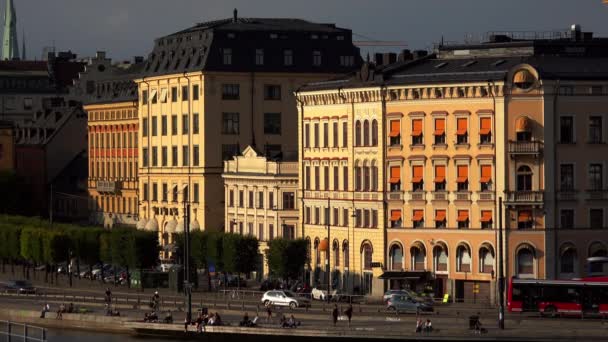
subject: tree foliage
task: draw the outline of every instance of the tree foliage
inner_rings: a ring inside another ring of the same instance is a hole
[[[276,276],[285,279],[297,279],[304,266],[307,258],[307,241],[303,239],[295,240],[275,239],[269,242],[269,247],[267,254],[268,265],[271,273]]]

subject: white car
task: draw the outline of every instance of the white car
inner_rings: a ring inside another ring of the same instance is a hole
[[[312,299],[320,300],[323,301],[327,300],[327,290],[323,288],[317,287],[316,287],[312,289],[311,294]],[[336,295],[337,294],[337,290],[333,290],[329,295],[330,299]]]
[[[274,305],[279,306],[288,306],[292,309],[299,307],[305,307],[310,306],[310,301],[306,298],[299,296],[294,293],[290,291],[280,290],[274,290],[265,292],[261,300],[264,306]]]

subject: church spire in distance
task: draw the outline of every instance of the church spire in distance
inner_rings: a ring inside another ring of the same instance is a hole
[[[19,50],[16,27],[16,23],[17,19],[14,6],[12,0],[6,0],[6,4],[4,16],[4,30],[2,52],[2,59],[6,60],[19,59]]]

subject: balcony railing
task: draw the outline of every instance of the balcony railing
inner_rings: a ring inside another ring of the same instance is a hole
[[[532,205],[542,204],[544,200],[544,192],[540,191],[506,191],[506,203],[509,204]]]
[[[448,200],[448,192],[446,191],[433,191],[432,196],[433,194],[433,200],[438,201],[443,201]]]
[[[469,201],[471,198],[471,193],[468,191],[460,191],[456,192],[456,200],[463,201]]]
[[[410,200],[413,201],[422,201],[426,200],[426,191],[411,191],[409,192],[410,196]]]
[[[600,189],[589,189],[591,190],[587,190],[587,200],[608,200],[608,190]]]
[[[478,200],[487,201],[494,201],[495,199],[495,192],[493,191],[482,191],[478,192]]]
[[[388,201],[389,200],[393,200],[402,201],[404,200],[404,196],[402,191],[392,191],[387,194]]]
[[[578,190],[569,189],[567,190],[561,190],[557,192],[557,194],[558,200],[565,201],[576,201],[578,198]]]
[[[543,147],[543,142],[537,141],[509,141],[509,147],[508,147],[510,155],[538,155],[542,153]]]

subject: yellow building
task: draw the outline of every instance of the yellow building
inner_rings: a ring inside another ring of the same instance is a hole
[[[437,297],[447,294],[464,301],[493,301],[496,293],[498,238],[497,226],[500,222],[505,228],[503,245],[505,276],[522,278],[569,277],[580,274],[585,257],[607,255],[604,236],[588,227],[605,227],[607,206],[604,162],[598,156],[605,152],[605,115],[600,108],[605,105],[606,77],[584,66],[590,63],[607,66],[608,56],[590,47],[608,44],[606,39],[596,39],[574,26],[572,32],[557,39],[513,41],[519,37],[493,36],[490,42],[476,45],[441,46],[433,55],[402,53],[400,62],[390,65],[364,66],[360,72],[347,78],[309,85],[299,92],[302,142],[300,181],[304,187],[302,211],[305,236],[311,239],[314,265],[324,270],[328,221],[331,228],[332,252],[355,248],[352,266],[330,257],[331,269],[345,273],[349,265],[364,293],[377,294],[388,288],[410,287],[420,290],[431,284]],[[575,173],[582,173],[592,190],[577,191]],[[385,283],[373,281],[371,291],[367,288],[366,274],[386,279]],[[572,46],[587,53],[572,56]],[[365,210],[369,210],[372,218],[366,222]],[[585,142],[577,142],[575,136],[585,137]],[[561,182],[563,189],[556,194],[555,190]],[[347,248],[336,249],[347,241]],[[559,144],[559,135],[567,137]],[[501,223],[499,211],[504,213]]]
[[[328,24],[317,24],[295,19],[272,19],[238,18],[235,11],[234,18],[199,24],[177,33],[157,39],[141,77],[136,80],[139,88],[140,99],[138,108],[140,117],[139,178],[141,192],[140,217],[147,228],[160,230],[164,244],[170,244],[170,232],[183,229],[183,200],[191,204],[191,228],[224,230],[223,161],[231,159],[241,151],[243,146],[250,145],[270,157],[277,157],[297,150],[297,123],[296,101],[293,94],[302,84],[323,79],[351,70],[359,64],[358,49],[352,45],[351,32]]]
[[[0,171],[7,171],[14,172],[15,168],[15,141],[14,130],[13,125],[9,122],[4,121],[0,121]]]
[[[224,161],[224,172],[222,176],[224,181],[225,215],[224,224],[227,232],[254,236],[260,241],[260,266],[258,274],[259,280],[268,275],[268,266],[265,255],[268,248],[268,242],[276,238],[294,239],[302,237],[299,219],[298,190],[298,161],[273,161],[262,155],[249,145],[240,156],[235,156],[232,160]]]
[[[88,147],[89,165],[88,190],[90,198],[90,216],[91,221],[109,228],[119,225],[135,226],[138,221],[139,206],[138,201],[138,124],[137,91],[136,85],[132,80],[143,65],[137,62],[131,65],[112,65],[111,60],[106,58],[104,52],[98,52],[97,56],[88,61],[84,72],[80,73],[75,89],[84,100],[84,108],[88,116]]]

